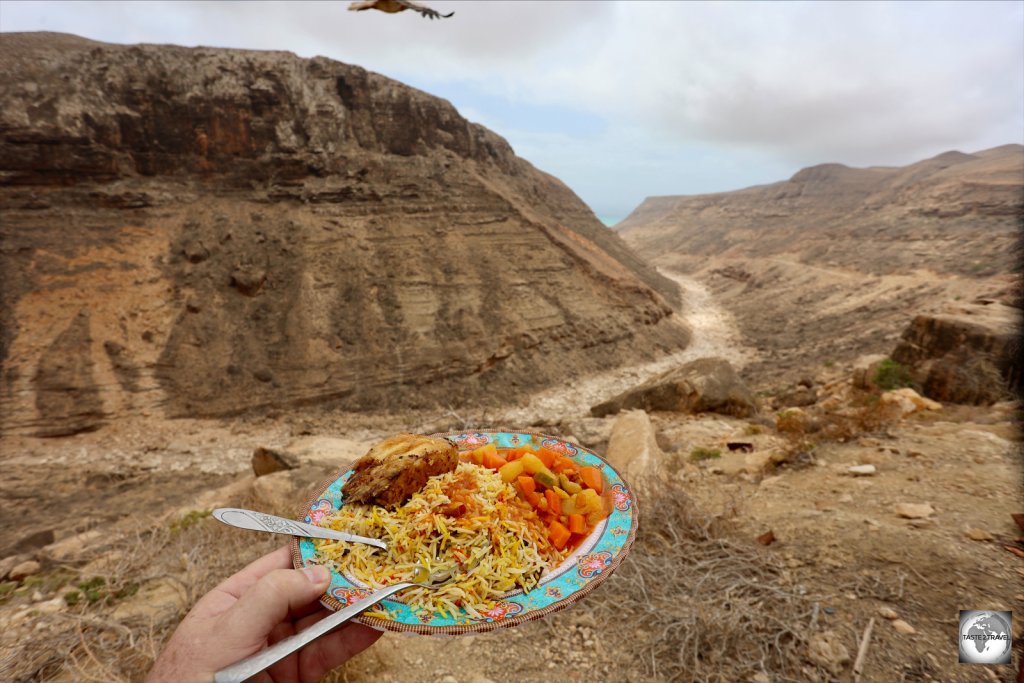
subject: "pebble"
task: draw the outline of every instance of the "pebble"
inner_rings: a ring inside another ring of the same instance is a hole
[[[855,476],[871,476],[875,475],[877,471],[875,465],[871,464],[864,464],[860,465],[852,466],[846,470],[851,474]]]
[[[838,503],[850,503],[854,502],[853,496],[847,493],[842,495],[838,498]]]
[[[968,538],[977,541],[990,541],[994,538],[992,534],[984,530],[976,528],[970,528],[965,531]]]
[[[888,620],[894,620],[898,619],[898,613],[890,607],[886,606],[881,606],[878,610],[879,615],[884,618]]]
[[[922,504],[916,503],[899,503],[894,506],[894,511],[898,516],[909,519],[919,519],[926,518],[935,513],[935,509],[931,505],[926,503]]]
[[[901,619],[896,619],[891,622],[895,630],[899,633],[906,635],[911,635],[916,634],[916,630],[907,622]]]
[[[20,563],[11,569],[8,576],[11,581],[20,581],[27,577],[39,573],[41,566],[39,562],[30,560]]]

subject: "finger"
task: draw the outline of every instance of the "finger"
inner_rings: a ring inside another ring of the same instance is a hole
[[[274,628],[288,617],[290,610],[303,607],[313,602],[323,593],[330,581],[330,573],[325,567],[313,566],[302,570],[286,569],[275,569],[266,574],[241,595],[237,602],[223,615],[220,626],[221,642],[225,649],[236,647],[255,649],[263,645]]]
[[[349,622],[308,645],[299,652],[298,672],[301,683],[317,683],[325,674],[339,666],[377,641],[381,637],[382,632],[354,622]]]
[[[293,567],[289,546],[283,546],[251,563],[243,569],[219,584],[216,588],[238,598],[265,575],[276,569],[285,569]]]

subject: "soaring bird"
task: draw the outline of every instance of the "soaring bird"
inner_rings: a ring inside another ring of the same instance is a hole
[[[454,15],[454,11],[448,14],[441,14],[437,11],[421,4],[410,0],[360,0],[351,3],[348,9],[351,11],[358,11],[374,9],[388,13],[397,13],[408,9],[413,10],[432,20],[438,18],[448,18]]]

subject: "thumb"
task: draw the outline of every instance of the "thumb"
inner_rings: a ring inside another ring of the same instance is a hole
[[[280,569],[269,572],[241,596],[236,603],[223,616],[223,630],[220,635],[224,648],[236,648],[254,651],[264,645],[272,629],[290,617],[288,612],[309,604],[319,598],[329,585],[330,573],[326,567],[314,565],[300,570]]]

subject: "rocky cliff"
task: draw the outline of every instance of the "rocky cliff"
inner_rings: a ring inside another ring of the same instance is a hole
[[[949,152],[903,167],[852,168],[839,164],[825,164],[801,170],[788,180],[738,191],[704,195],[653,197],[647,199],[617,228],[639,252],[662,264],[686,269],[704,263],[708,256],[738,257],[792,255],[805,263],[845,268],[877,274],[905,272],[917,269],[972,276],[992,275],[1010,272],[1018,259],[1014,248],[1024,217],[1024,146],[1011,144],[971,154]]]
[[[111,416],[133,412],[188,416],[227,415],[260,408],[328,405],[346,409],[382,409],[506,401],[576,376],[685,346],[689,333],[672,314],[677,288],[646,265],[563,184],[517,157],[504,139],[462,118],[449,103],[355,66],[281,53],[149,45],[118,46],[44,33],[0,36],[0,278],[0,419],[3,430],[55,435],[96,428]]]

